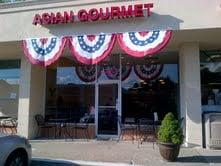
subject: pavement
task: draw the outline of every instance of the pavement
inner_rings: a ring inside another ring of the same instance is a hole
[[[207,150],[200,148],[181,148],[179,156],[177,162],[167,162],[162,159],[159,153],[160,152],[156,144],[153,149],[153,143],[145,143],[139,146],[135,141],[134,143],[130,142],[103,141],[98,141],[94,140],[90,141],[70,141],[60,140],[56,141],[52,140],[41,141],[37,140],[38,141],[31,141],[32,146],[33,150],[33,160],[31,166],[84,166],[128,166],[132,165],[155,166],[162,166],[166,165],[177,166],[203,166],[214,165],[221,166],[221,150]]]

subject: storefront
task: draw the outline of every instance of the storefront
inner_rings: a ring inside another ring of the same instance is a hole
[[[33,139],[37,133],[37,126],[34,118],[37,113],[43,115],[46,121],[61,119],[66,119],[69,124],[83,123],[88,122],[90,127],[90,137],[117,137],[119,133],[118,117],[124,124],[125,119],[132,118],[136,121],[142,118],[153,119],[154,112],[158,114],[158,119],[162,119],[167,112],[173,112],[179,119],[183,119],[183,125],[186,144],[202,145],[202,109],[212,109],[219,110],[219,72],[220,44],[221,24],[219,20],[220,12],[218,1],[209,4],[205,1],[200,4],[190,1],[181,2],[178,4],[174,1],[165,1],[161,2],[155,1],[146,2],[140,1],[114,2],[104,1],[100,2],[92,1],[63,1],[41,2],[36,1],[5,5],[0,5],[0,21],[1,25],[0,34],[0,89],[0,115],[18,118],[18,133]],[[196,11],[194,15],[187,12],[187,7]],[[207,12],[212,13],[208,19]]]
[[[73,57],[62,57],[57,63],[47,68],[46,85],[46,103],[45,116],[46,120],[61,118],[69,119],[69,123],[74,122],[80,123],[89,120],[91,125],[92,125],[96,128],[95,135],[99,136],[106,135],[118,136],[118,126],[116,122],[117,118],[121,116],[123,123],[126,118],[134,118],[136,122],[138,119],[145,118],[153,119],[153,112],[157,112],[160,119],[162,119],[165,114],[170,111],[177,115],[179,108],[179,91],[178,72],[177,55],[171,55],[174,59],[168,60],[165,55],[159,55],[154,58],[142,58],[138,60],[122,54],[113,54],[97,65],[84,65],[71,58]],[[161,56],[165,56],[166,59],[162,59]]]

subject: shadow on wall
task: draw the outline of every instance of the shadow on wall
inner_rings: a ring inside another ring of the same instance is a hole
[[[161,15],[154,13],[149,17],[141,18],[137,18],[119,19],[103,21],[89,22],[77,22],[70,24],[53,25],[49,25],[43,26],[48,29],[49,29],[49,31],[52,35],[57,36],[68,36],[73,35],[94,34],[105,33],[122,32],[139,31],[158,30],[169,29],[176,30],[180,29],[180,25],[183,21],[177,18],[170,15]]]

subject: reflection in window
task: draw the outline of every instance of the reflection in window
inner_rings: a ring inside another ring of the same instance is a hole
[[[2,116],[17,117],[18,109],[18,102],[19,90],[20,70],[20,61],[16,60],[11,60],[9,61],[0,61],[0,116]]]
[[[221,105],[221,60],[220,62],[221,56],[218,54],[207,54],[206,52],[200,55],[202,56],[200,57],[201,61],[200,65],[201,67],[201,85],[202,105],[211,106],[209,107],[203,107],[204,110],[202,111],[217,111],[217,108],[215,107],[210,107],[213,105]],[[207,110],[207,108],[209,109],[211,110]]]
[[[94,123],[94,118],[95,110],[94,112],[95,102],[95,86],[93,83],[96,77],[96,71],[94,66],[76,66],[70,67],[58,67],[54,69],[47,69],[47,100],[46,119],[50,121],[50,119],[65,119],[70,122],[85,122]]]
[[[99,81],[112,80],[119,80],[120,72],[119,73],[120,65],[120,55],[118,54],[114,54],[110,56],[109,56],[102,62],[98,64],[99,75],[98,76],[98,83]]]
[[[178,101],[178,94],[179,90],[178,81],[178,64],[137,64],[134,66],[133,64],[132,70],[129,76],[122,83],[122,114],[123,120],[126,118],[135,118],[135,120],[142,118],[153,118],[153,112],[158,112],[159,119],[162,119],[167,112],[172,112],[177,115]]]

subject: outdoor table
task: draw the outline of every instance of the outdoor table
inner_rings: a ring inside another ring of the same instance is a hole
[[[17,128],[16,130],[17,124],[17,120],[14,118],[6,116],[1,116],[0,119],[0,126],[1,130],[0,131],[2,132],[6,132],[7,134],[7,132],[6,128],[10,128],[11,130],[11,134],[16,134],[17,132]]]
[[[133,140],[134,140],[134,136],[135,134],[135,140],[137,140],[138,126],[138,124],[134,123],[125,123],[123,124],[125,128],[132,129],[133,133],[132,132],[133,136]],[[134,132],[135,132],[136,133],[134,133]]]
[[[2,132],[4,132],[4,129],[3,126],[4,128],[3,124],[3,120],[6,119],[10,118],[11,117],[1,116],[0,117],[0,132],[4,133]]]
[[[151,141],[153,144],[153,150],[154,148],[154,143],[156,140],[156,129],[159,124],[157,122],[157,124],[153,122],[154,123],[144,124],[140,124],[138,125],[138,129],[140,137],[140,139],[139,137],[140,143],[141,145],[144,141],[148,141],[148,139],[151,134],[152,138]],[[139,141],[138,142],[138,148],[139,146]]]
[[[62,130],[63,129],[64,129],[64,133],[65,139],[67,135],[70,136],[70,134],[68,130],[67,129],[67,123],[69,119],[65,118],[54,118],[56,119],[51,119],[47,121],[50,123],[54,123],[56,124],[55,131],[55,136],[54,136],[56,139],[58,134],[59,138],[61,138]]]
[[[4,127],[2,125],[2,121],[6,119],[7,119],[11,118],[7,116],[0,116],[0,127]]]
[[[79,122],[75,122],[74,125],[74,138],[77,139],[78,138],[77,135],[77,127],[80,126],[87,126],[88,124],[87,123]]]

